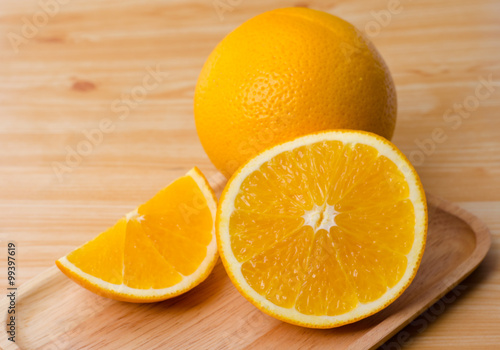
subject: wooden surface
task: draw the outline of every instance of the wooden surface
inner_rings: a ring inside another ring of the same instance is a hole
[[[38,0],[1,0],[0,5],[0,256],[0,286],[4,291],[7,285],[6,242],[15,241],[17,245],[17,286],[22,284],[53,265],[55,260],[101,231],[173,179],[197,164],[204,173],[214,170],[199,144],[194,127],[192,101],[197,76],[206,57],[220,39],[246,19],[272,8],[297,5],[324,10],[343,17],[367,33],[384,57],[392,72],[398,92],[398,121],[393,141],[414,163],[427,191],[458,203],[484,221],[492,231],[492,249],[478,269],[456,289],[458,295],[441,310],[430,310],[423,315],[420,322],[403,330],[395,344],[417,349],[456,348],[496,348],[500,342],[500,274],[498,264],[500,249],[500,54],[500,3],[494,0],[444,1],[401,1],[400,8],[389,7],[389,1],[270,1],[258,0],[140,1],[56,0],[53,7],[43,11]],[[94,146],[86,149],[84,130],[94,130],[109,119],[111,125]],[[469,103],[469,112],[449,113],[464,102]],[[476,90],[484,79],[492,81],[490,90]],[[429,141],[439,129],[446,136],[438,142]],[[67,156],[79,146],[82,156]],[[215,278],[227,278],[219,271]]]
[[[54,266],[21,286],[18,290],[17,307],[19,311],[17,340],[15,344],[8,340],[9,334],[3,330],[0,334],[0,345],[4,350],[61,348],[68,349],[121,349],[125,346],[130,349],[162,349],[167,348],[200,349],[212,348],[223,349],[273,349],[282,347],[286,338],[287,349],[299,349],[305,346],[316,349],[331,349],[334,344],[336,348],[356,350],[374,348],[407,324],[455,286],[481,262],[490,247],[490,234],[488,228],[478,219],[468,212],[453,204],[428,195],[429,227],[426,249],[416,278],[402,296],[384,310],[364,320],[333,330],[306,329],[284,323],[262,313],[244,299],[231,284],[220,261],[209,279],[193,290],[179,297],[159,303],[149,304],[130,304],[103,298],[83,289],[65,276]],[[6,324],[10,299],[5,297],[0,302],[0,321]],[[444,300],[452,300],[453,292],[435,305],[446,305]],[[390,341],[382,346],[393,347]]]

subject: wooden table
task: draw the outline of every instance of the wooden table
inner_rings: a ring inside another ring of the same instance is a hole
[[[416,349],[457,348],[497,348],[500,343],[500,275],[498,265],[500,249],[500,36],[500,3],[493,0],[459,1],[401,0],[396,7],[393,1],[252,1],[248,0],[142,1],[55,0],[43,2],[32,0],[2,0],[0,6],[0,230],[1,248],[0,288],[7,290],[6,258],[7,242],[15,241],[18,254],[17,286],[52,266],[55,260],[101,231],[173,179],[196,165],[209,174],[214,171],[198,140],[193,119],[193,96],[196,79],[204,61],[217,42],[244,21],[266,10],[288,6],[306,6],[339,15],[366,32],[376,45],[390,67],[397,87],[399,112],[394,142],[415,164],[427,191],[456,202],[479,217],[490,227],[493,237],[492,249],[478,269],[442,301],[422,315],[414,325],[406,328],[381,348],[396,349],[403,345]],[[435,138],[436,133],[444,133],[445,140]]]

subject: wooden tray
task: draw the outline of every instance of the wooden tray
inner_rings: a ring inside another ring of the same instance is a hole
[[[18,290],[16,344],[7,340],[8,335],[3,327],[0,337],[0,346],[4,349],[185,349],[272,349],[285,347],[289,350],[301,348],[330,349],[361,349],[377,347],[403,327],[455,286],[475,269],[485,256],[490,246],[490,236],[488,228],[478,219],[456,205],[428,195],[429,213],[428,242],[421,266],[414,281],[404,294],[386,309],[357,323],[330,330],[307,329],[281,322],[263,314],[238,293],[229,280],[220,261],[206,281],[186,294],[163,302],[151,304],[130,304],[100,297],[82,288],[62,274],[55,266],[22,285]],[[9,300],[5,298],[0,303],[1,316],[5,325]]]

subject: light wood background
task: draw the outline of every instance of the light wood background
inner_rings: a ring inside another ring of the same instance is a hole
[[[214,170],[198,141],[194,125],[192,101],[196,79],[204,61],[217,42],[244,21],[264,11],[284,6],[306,6],[339,15],[366,32],[376,45],[390,67],[397,87],[399,110],[394,142],[413,160],[427,191],[457,203],[483,220],[490,227],[493,237],[492,249],[478,269],[455,290],[456,300],[424,313],[419,324],[426,327],[408,327],[391,340],[390,345],[417,349],[456,348],[497,348],[500,343],[500,274],[499,269],[500,235],[500,4],[496,1],[459,1],[401,0],[398,7],[391,6],[394,1],[277,1],[223,0],[173,1],[23,0],[1,0],[0,8],[0,287],[3,292],[7,285],[6,258],[7,242],[15,241],[18,247],[17,286],[54,265],[54,261],[101,231],[173,179],[196,165],[210,177]],[[111,131],[88,149],[84,133],[98,128],[104,120],[110,122]],[[436,129],[444,133],[446,140],[429,146]],[[467,103],[470,111],[457,114],[448,110]],[[491,89],[477,87],[489,78]],[[79,148],[82,157],[67,156]],[[423,143],[429,147],[426,155],[421,148]]]

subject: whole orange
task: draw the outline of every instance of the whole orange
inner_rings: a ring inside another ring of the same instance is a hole
[[[196,86],[194,105],[196,128],[202,144],[211,161],[227,178],[241,165],[262,150],[274,145],[302,135],[327,129],[355,129],[369,131],[391,139],[395,127],[397,108],[395,87],[387,66],[373,44],[351,24],[335,16],[319,11],[303,8],[284,8],[263,13],[245,22],[224,38],[211,53],[203,67]]]

